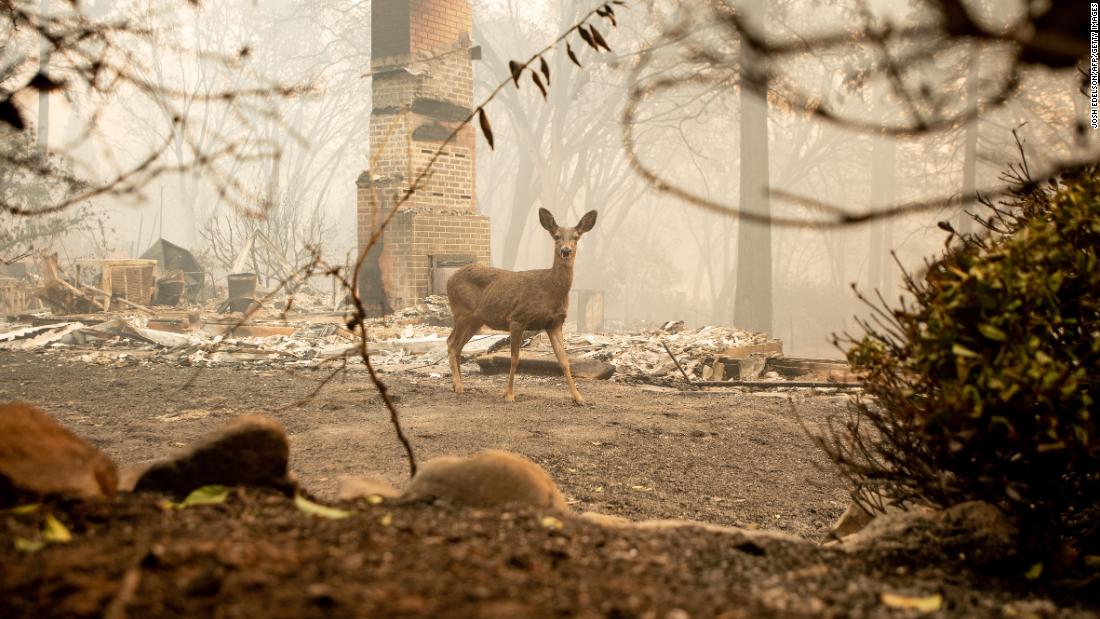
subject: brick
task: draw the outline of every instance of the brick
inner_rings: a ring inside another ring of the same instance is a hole
[[[373,219],[387,211],[410,186],[411,179],[422,172],[435,156],[435,165],[415,192],[403,202],[402,211],[391,222],[385,234],[386,253],[394,258],[392,272],[386,274],[394,306],[417,301],[430,285],[428,256],[434,253],[465,254],[482,263],[489,263],[489,220],[476,212],[476,134],[471,126],[458,130],[454,142],[443,147],[439,142],[411,140],[410,130],[428,120],[418,115],[392,113],[373,115],[369,136],[371,152],[378,156],[373,174],[386,180],[373,182],[374,196],[369,187],[357,187],[357,231],[361,244],[371,235]],[[445,100],[467,108],[472,104],[473,77],[471,64],[464,53],[427,59],[470,43],[471,14],[470,0],[412,0],[409,9],[409,53],[404,59],[418,58],[430,65],[422,77],[396,71],[376,76],[373,85],[375,107],[408,108],[416,96]],[[371,66],[382,67],[383,61],[376,59]],[[383,62],[400,61],[400,55]]]

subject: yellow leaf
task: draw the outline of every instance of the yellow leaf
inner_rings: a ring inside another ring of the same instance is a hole
[[[384,498],[379,495],[368,495],[365,500],[371,505],[376,505],[380,504],[384,502]]]
[[[228,496],[230,488],[220,485],[208,485],[196,489],[190,492],[182,502],[176,503],[169,501],[164,501],[160,506],[165,509],[181,509],[195,506],[217,504],[224,503]]]
[[[33,553],[39,551],[45,546],[45,542],[36,540],[30,540],[19,537],[15,537],[14,544],[17,551],[27,553]]]
[[[46,542],[55,543],[69,543],[72,539],[72,535],[65,525],[58,520],[51,514],[47,514],[45,520],[45,526],[43,534],[43,538]]]
[[[392,514],[386,513],[378,522],[383,526],[389,526],[393,523],[393,518]]]
[[[943,600],[941,594],[935,594],[927,596],[909,596],[883,592],[880,596],[882,603],[891,608],[899,609],[914,610],[922,614],[935,612],[941,609]]]
[[[1043,565],[1040,561],[1032,565],[1027,571],[1024,575],[1026,579],[1033,580],[1037,579],[1041,576],[1043,569]]]
[[[563,529],[564,525],[562,521],[553,516],[547,516],[543,517],[540,522],[542,526],[548,529],[554,530],[558,530]]]
[[[297,493],[294,500],[297,508],[301,511],[308,514],[331,519],[339,519],[346,518],[352,515],[352,512],[325,506],[310,501],[301,495]]]
[[[30,504],[20,505],[4,510],[3,513],[18,515],[24,515],[37,512],[41,505],[37,503],[32,503]]]

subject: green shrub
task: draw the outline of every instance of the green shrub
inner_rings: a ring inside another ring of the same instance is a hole
[[[1100,173],[1092,167],[1063,178],[1060,184],[1043,189],[1024,182],[1013,200],[997,208],[983,236],[962,238],[927,268],[924,278],[906,278],[911,300],[895,310],[876,304],[873,320],[861,322],[866,335],[849,341],[848,361],[864,378],[866,396],[854,405],[849,424],[821,442],[864,498],[887,496],[893,502],[909,502],[943,507],[971,499],[991,502],[1019,521],[1024,553],[1043,561],[1048,574],[1081,570],[1100,574],[1100,434],[1096,417],[1100,379]]]

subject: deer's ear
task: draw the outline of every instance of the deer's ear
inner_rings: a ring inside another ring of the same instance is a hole
[[[576,227],[577,232],[582,234],[591,230],[595,225],[597,217],[597,211],[593,210],[584,215]]]
[[[539,217],[542,227],[552,234],[557,233],[558,226],[552,214],[546,208],[539,208]]]

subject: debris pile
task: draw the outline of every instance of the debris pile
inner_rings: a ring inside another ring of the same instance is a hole
[[[148,315],[141,312],[52,316],[47,313],[21,315],[18,323],[0,323],[0,350],[50,350],[93,364],[119,367],[160,362],[197,367],[330,367],[360,364],[356,335],[347,329],[343,312],[279,312],[263,309],[249,316],[197,310],[167,310]],[[678,385],[686,382],[712,384],[723,381],[784,380],[813,373],[822,378],[845,380],[847,365],[825,361],[782,358],[782,342],[767,339],[766,335],[717,325],[688,329],[678,322],[661,328],[622,334],[566,334],[566,347],[576,375],[622,382]],[[435,300],[386,316],[365,321],[372,364],[389,372],[424,369],[429,372],[446,372],[448,327],[435,324],[446,320],[445,305]],[[467,363],[476,359],[483,373],[507,372],[509,352],[508,335],[485,331],[473,337],[462,352]],[[523,341],[522,356],[533,363],[520,366],[536,373],[561,373],[546,333],[533,333]]]
[[[674,321],[660,328],[635,333],[602,335],[589,334],[572,336],[568,339],[567,347],[572,357],[605,361],[615,366],[617,379],[634,382],[653,382],[658,379],[683,380],[677,362],[690,377],[706,380],[712,379],[710,370],[715,358],[757,352],[745,347],[762,346],[760,353],[782,354],[780,342],[769,342],[766,334],[751,332],[723,326],[706,326],[688,330],[682,321]]]
[[[43,256],[37,266],[40,275],[27,280],[45,306],[20,310],[11,285],[8,316],[15,316],[11,324],[0,323],[0,350],[50,350],[89,363],[117,367],[158,362],[197,367],[336,367],[361,363],[356,333],[348,329],[347,299],[313,290],[303,280],[276,295],[263,290],[255,273],[229,274],[226,288],[206,287],[207,275],[187,251],[161,242],[144,259],[97,261],[103,272],[96,286],[85,283],[78,264],[75,276],[61,273],[55,256]],[[671,386],[727,386],[748,381],[849,381],[847,366],[843,363],[783,358],[782,343],[761,333],[720,326],[687,327],[683,321],[669,321],[658,328],[625,333],[569,333],[572,322],[566,325],[566,347],[575,376]],[[447,372],[447,338],[454,322],[446,296],[433,295],[410,307],[364,321],[372,364],[388,372],[420,371],[440,376]],[[508,335],[483,330],[463,348],[465,362],[476,360],[483,374],[507,372],[511,366]],[[526,334],[519,372],[560,376],[561,370],[545,332]],[[158,267],[169,272],[158,279]]]
[[[447,297],[440,295],[431,295],[424,298],[419,304],[402,309],[382,317],[368,319],[367,323],[369,327],[405,327],[409,326],[418,327],[435,327],[443,329],[422,329],[422,335],[428,332],[441,332],[446,335],[453,324],[453,318]]]

